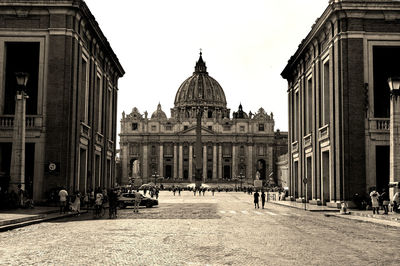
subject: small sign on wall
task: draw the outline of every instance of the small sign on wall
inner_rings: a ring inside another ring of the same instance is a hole
[[[60,164],[57,162],[48,162],[45,166],[45,172],[52,174],[58,174],[60,171]]]

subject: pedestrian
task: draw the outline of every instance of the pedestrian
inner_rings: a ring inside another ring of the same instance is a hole
[[[262,191],[261,196],[262,205],[262,209],[264,209],[266,195],[265,195],[264,191]]]
[[[109,193],[108,191],[109,205],[109,217],[110,219],[115,218],[117,218],[117,192],[112,189],[110,189]]]
[[[207,188],[204,188],[202,189],[203,195],[204,197],[206,189]]]
[[[390,203],[388,192],[387,194],[385,187],[382,191],[382,195],[381,193],[380,198],[382,200],[382,204],[384,212],[384,214],[388,215],[388,209],[389,201]]]
[[[23,189],[22,188],[21,184],[18,184],[18,194],[17,192],[18,196],[18,206],[20,207],[24,207],[24,194],[25,194]]]
[[[60,203],[60,214],[63,213],[65,213],[66,209],[66,207],[68,192],[64,189],[66,188],[62,187],[58,194]]]
[[[159,193],[159,189],[157,188],[155,188],[155,195],[156,199],[158,199]]]
[[[259,195],[258,191],[256,191],[253,196],[254,196],[254,200],[255,208],[259,208]]]
[[[377,192],[374,187],[373,190],[370,194],[372,207],[373,213],[374,215],[376,211],[377,214],[379,214],[379,196],[380,196],[378,192]]]
[[[176,192],[176,188],[173,188],[173,194],[175,197]]]
[[[178,195],[181,196],[181,187],[178,187]]]
[[[211,191],[212,191],[212,196],[214,196],[215,190],[213,187]]]
[[[70,207],[71,211],[76,211],[80,216],[80,207],[81,203],[80,196],[81,196],[79,192],[80,191],[76,191],[74,194],[74,199],[73,203],[71,203]]]
[[[141,201],[141,194],[138,192],[132,192],[135,194],[134,203],[134,211],[132,212],[136,213],[134,212],[138,213],[139,206]]]
[[[146,195],[147,189],[148,188],[144,187],[144,195]]]
[[[400,192],[396,192],[393,197],[393,211],[397,213],[400,212]]]
[[[96,216],[100,216],[101,212],[101,210],[103,202],[103,195],[100,188],[98,188],[96,193],[95,206],[95,214]]]
[[[193,189],[194,196],[196,196],[196,188]]]

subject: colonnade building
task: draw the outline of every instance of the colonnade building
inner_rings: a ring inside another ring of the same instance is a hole
[[[317,20],[308,34],[301,42],[296,52],[290,59],[281,75],[288,81],[289,125],[289,163],[290,196],[300,201],[306,200],[312,203],[336,206],[342,201],[351,200],[355,194],[366,195],[375,185],[379,191],[389,186],[389,114],[390,102],[388,78],[394,76],[400,76],[400,2],[391,0],[330,0],[327,8]]]
[[[234,181],[253,184],[253,180],[258,177],[264,180],[269,178],[277,180],[274,171],[274,163],[277,156],[287,152],[287,133],[274,131],[274,118],[272,113],[268,114],[262,107],[255,113],[246,113],[240,105],[230,119],[230,111],[227,107],[225,94],[219,83],[208,74],[205,62],[200,53],[200,57],[196,64],[194,73],[182,83],[176,94],[174,106],[171,110],[171,118],[167,117],[160,104],[150,117],[147,112],[141,113],[135,107],[129,115],[124,113],[121,122],[120,144],[121,150],[120,154],[122,166],[122,184],[127,184],[132,177],[142,183],[154,182],[156,177],[161,179],[165,182],[174,182],[189,183],[194,182],[195,170],[196,115],[198,108],[202,109],[201,135],[202,145],[202,176],[203,182],[213,183]]]
[[[64,186],[71,192],[78,190],[84,193],[88,188],[109,187],[114,184],[117,100],[118,88],[118,79],[124,75],[124,71],[118,59],[85,2],[81,0],[54,1],[50,0],[30,1],[26,0],[16,1],[0,1],[0,184],[3,192],[15,179],[10,174],[11,157],[13,142],[15,115],[16,81],[15,72],[25,72],[29,74],[26,92],[29,97],[26,101],[26,114],[24,178],[18,182],[30,197],[37,201],[46,200],[50,192]]]

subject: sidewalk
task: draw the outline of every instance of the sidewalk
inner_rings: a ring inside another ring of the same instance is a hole
[[[386,215],[382,215],[383,211],[381,209],[379,215],[375,214],[375,215],[372,214],[372,210],[362,210],[350,209],[348,210],[349,214],[340,214],[340,209],[332,208],[326,206],[306,204],[306,211],[319,212],[324,212],[327,217],[332,216],[347,219],[356,220],[360,221],[373,223],[400,228],[400,213],[390,212]],[[268,201],[271,203],[289,207],[305,210],[305,204],[292,201]]]
[[[22,209],[4,210],[0,210],[0,232],[10,230],[21,227],[37,223],[59,219],[76,215],[76,213],[71,213],[59,214],[59,207],[53,207],[37,206],[32,209]],[[85,211],[82,212],[85,213]]]

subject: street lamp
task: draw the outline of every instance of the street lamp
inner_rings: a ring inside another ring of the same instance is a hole
[[[400,147],[400,98],[399,100],[400,92],[400,77],[390,77],[388,80],[388,84],[390,88],[390,175],[389,182],[393,182],[400,181],[400,155],[399,151]],[[390,186],[389,191],[390,199],[392,200],[396,189]]]
[[[12,153],[11,157],[10,176],[10,190],[18,191],[18,185],[21,185],[21,189],[25,190],[25,147],[26,105],[26,99],[29,98],[26,93],[26,87],[29,76],[29,74],[24,72],[15,73],[17,84],[15,102],[15,110],[14,119]]]

